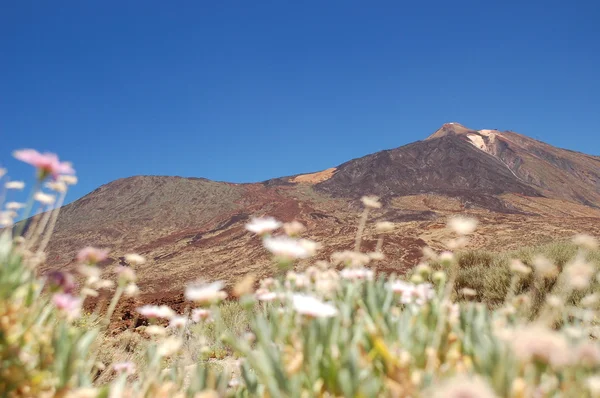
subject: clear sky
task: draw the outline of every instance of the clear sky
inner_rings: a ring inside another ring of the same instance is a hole
[[[27,178],[31,171],[10,158],[12,149],[29,148],[55,152],[73,162],[81,182],[68,199],[73,200],[112,180],[139,174],[192,176],[236,182],[260,181],[273,177],[321,170],[366,154],[423,139],[445,122],[455,121],[476,129],[491,128],[516,131],[558,146],[600,155],[600,1],[354,1],[350,0],[266,1],[106,1],[6,1],[0,7],[0,163],[10,168],[13,179]]]

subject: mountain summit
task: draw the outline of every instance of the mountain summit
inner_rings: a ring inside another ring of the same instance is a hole
[[[479,232],[472,238],[471,247],[493,250],[538,243],[583,232],[600,235],[600,158],[555,147],[516,133],[493,130],[474,130],[457,123],[447,123],[426,139],[400,147],[371,154],[319,172],[278,178],[259,183],[235,184],[195,178],[140,176],[121,179],[102,186],[61,210],[44,269],[73,268],[75,255],[80,248],[89,245],[108,248],[112,254],[106,265],[124,263],[124,254],[132,252],[141,253],[149,261],[138,269],[140,287],[151,296],[143,299],[176,303],[185,284],[195,279],[235,281],[251,272],[262,278],[274,271],[259,239],[246,231],[244,226],[252,216],[271,215],[283,221],[297,220],[307,225],[309,237],[324,243],[319,258],[327,260],[332,252],[352,248],[362,195],[373,194],[380,196],[385,205],[381,210],[372,212],[372,220],[389,220],[397,223],[397,229],[386,237],[385,251],[386,260],[376,265],[380,271],[401,272],[417,263],[425,244],[442,251],[447,232],[443,228],[449,214],[467,213],[481,220]],[[366,229],[363,250],[373,250],[376,241],[375,231]]]

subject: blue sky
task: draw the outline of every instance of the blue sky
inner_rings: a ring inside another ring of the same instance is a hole
[[[456,121],[476,129],[489,128],[517,131],[558,146],[600,155],[598,120],[600,108],[600,4],[596,1],[339,1],[334,0],[294,1],[24,1],[3,2],[0,23],[0,164],[10,168],[13,179],[29,178],[31,171],[10,158],[12,149],[29,148],[55,152],[73,162],[81,182],[69,195],[71,201],[112,180],[139,174],[194,176],[236,182],[260,181],[273,177],[320,170],[366,154],[423,139],[445,122]]]

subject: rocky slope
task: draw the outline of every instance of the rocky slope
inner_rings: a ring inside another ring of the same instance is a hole
[[[325,244],[318,257],[326,260],[333,251],[352,247],[360,207],[358,198],[366,193],[380,195],[386,206],[372,214],[372,220],[389,220],[397,223],[397,230],[386,237],[385,252],[387,259],[375,265],[381,271],[402,272],[416,263],[425,244],[441,250],[447,233],[443,227],[449,215],[468,212],[483,221],[480,230],[472,239],[471,246],[495,250],[543,242],[581,232],[600,234],[600,158],[557,148],[516,133],[491,130],[476,131],[455,123],[444,125],[425,140],[369,155],[320,172],[279,178],[252,184],[232,184],[197,178],[142,176],[121,179],[105,185],[62,209],[43,269],[72,269],[77,249],[89,245],[110,248],[111,256],[105,265],[122,263],[124,254],[137,251],[149,260],[139,268],[140,286],[154,301],[176,302],[186,283],[196,279],[236,281],[249,272],[262,276],[270,274],[273,269],[259,239],[246,231],[244,226],[251,216],[271,215],[284,221],[299,220],[308,226],[306,236]],[[372,229],[367,229],[364,250],[374,249],[376,238]]]

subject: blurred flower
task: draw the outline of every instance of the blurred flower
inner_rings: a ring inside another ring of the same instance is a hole
[[[126,262],[131,265],[134,266],[139,265],[143,265],[146,261],[146,259],[142,256],[138,254],[134,253],[129,253],[124,256]]]
[[[150,336],[164,336],[167,334],[167,330],[162,326],[158,325],[149,325],[142,331],[145,333],[149,335]]]
[[[471,234],[476,230],[478,223],[477,219],[460,216],[456,216],[451,218],[448,222],[448,227],[452,230],[459,235],[467,235]]]
[[[441,253],[438,258],[441,263],[447,266],[455,261],[455,257],[453,253],[449,251],[445,251]]]
[[[128,297],[134,297],[138,295],[139,294],[139,290],[138,286],[134,283],[129,283],[126,287],[124,291],[124,294]]]
[[[285,233],[289,236],[295,236],[299,235],[305,231],[306,227],[301,223],[295,220],[294,221],[287,223],[283,224],[283,228]]]
[[[221,281],[217,281],[209,284],[200,284],[188,286],[185,291],[185,298],[188,300],[193,301],[201,305],[207,305],[215,303],[220,301],[226,298],[227,294],[223,291],[224,283]]]
[[[59,181],[61,181],[68,185],[73,185],[77,184],[78,180],[76,176],[72,175],[62,175],[59,177]]]
[[[360,199],[365,207],[370,208],[378,209],[382,207],[381,203],[379,202],[379,198],[376,196],[364,196]]]
[[[346,251],[338,252],[334,252],[331,256],[331,262],[335,265],[342,264],[349,267],[358,267],[367,265],[371,261],[369,255],[363,253],[352,251]]]
[[[6,176],[7,171],[8,170],[4,168],[0,168],[0,178],[2,178],[5,174]]]
[[[301,294],[294,294],[292,297],[293,308],[300,314],[315,318],[324,318],[336,316],[339,311],[331,304],[322,302],[322,301],[312,296]]]
[[[25,204],[17,202],[8,202],[7,204],[6,202],[5,208],[8,210],[13,210],[13,211],[21,209],[25,207]]]
[[[509,341],[513,347],[513,351],[516,357],[525,363],[536,361],[551,365],[556,368],[564,366],[570,362],[571,354],[571,350],[564,336],[559,333],[544,327],[535,325],[519,327],[511,333]]]
[[[44,193],[44,192],[39,191],[34,194],[34,199],[39,202],[46,205],[52,205],[55,201],[56,197],[53,195]]]
[[[123,265],[119,265],[115,267],[114,271],[117,275],[120,282],[123,283],[127,283],[134,282],[136,279],[136,275],[134,270],[130,267],[122,266]]]
[[[8,189],[22,190],[25,186],[25,183],[22,181],[10,181],[6,183],[5,184],[5,188]]]
[[[250,222],[246,224],[245,228],[249,231],[259,235],[264,235],[269,233],[281,227],[281,223],[275,219],[271,217],[265,217],[263,218],[252,218]]]
[[[301,242],[298,240],[285,236],[270,237],[268,235],[263,241],[264,247],[274,255],[279,258],[289,260],[307,258],[314,254],[314,247],[310,248],[307,242]]]
[[[96,297],[100,294],[95,290],[87,287],[85,287],[81,289],[81,295],[84,297],[88,297],[86,296],[92,297]]]
[[[585,260],[582,256],[578,255],[575,259],[567,264],[564,269],[565,276],[567,277],[567,283],[574,289],[578,290],[582,290],[586,288],[590,285],[591,280],[595,271],[594,266]]]
[[[64,182],[60,181],[51,181],[44,184],[47,188],[56,192],[63,193],[67,191],[67,186]]]
[[[14,218],[16,215],[14,211],[0,211],[0,225],[5,226],[12,226],[14,223]]]
[[[369,280],[373,279],[374,273],[372,270],[365,268],[346,268],[340,271],[340,275],[343,279],[358,280]]]
[[[461,294],[466,297],[473,297],[477,296],[477,291],[473,289],[469,288],[464,288],[460,290],[460,292]]]
[[[134,374],[136,370],[135,364],[131,362],[119,362],[121,363],[116,363],[112,365],[113,370],[118,373],[123,373],[129,375]]]
[[[414,303],[418,305],[423,305],[434,297],[435,297],[435,293],[431,284],[427,283],[414,284],[399,280],[397,280],[389,285],[391,290],[395,293],[401,294],[401,302],[404,304],[409,304]]]
[[[439,387],[434,388],[430,396],[433,398],[495,398],[497,397],[495,393],[485,381],[479,378],[469,378],[465,376],[455,376],[455,377],[442,383]]]
[[[524,264],[524,263],[517,259],[512,259],[510,263],[510,267],[511,271],[512,271],[523,276],[530,274],[532,271],[532,269]]]
[[[80,298],[75,297],[70,294],[64,293],[57,293],[52,296],[52,300],[53,304],[71,320],[76,318],[80,316],[81,306],[82,302]]]
[[[210,319],[211,315],[211,311],[207,309],[199,308],[195,308],[197,309],[193,309],[191,314],[191,318],[193,322],[197,323],[203,320],[207,320]]]
[[[385,221],[381,222],[377,222],[375,226],[377,232],[380,233],[390,232],[394,230],[395,228],[395,224],[391,222]]]
[[[592,398],[599,398],[600,396],[600,375],[593,375],[586,379],[586,386],[590,393]]]
[[[137,312],[146,317],[152,319],[156,318],[169,319],[175,316],[175,312],[169,307],[165,305],[155,306],[157,305],[146,305],[141,307],[137,308]]]
[[[307,239],[299,239],[298,242],[309,254],[309,256],[313,256],[316,254],[317,250],[321,247],[320,243]]]
[[[52,153],[46,153],[42,154],[35,150],[31,149],[17,150],[12,154],[15,158],[31,165],[37,168],[39,173],[38,177],[41,181],[50,175],[55,178],[62,174],[74,174],[75,172],[70,163],[66,162],[60,162],[58,156]]]
[[[596,293],[592,293],[592,294],[587,295],[581,299],[581,305],[584,307],[588,308],[596,306],[600,300],[600,294]]]
[[[63,293],[72,294],[76,286],[75,280],[71,274],[67,272],[55,270],[48,273],[47,278],[48,283],[53,291],[59,290],[63,292]]]
[[[253,292],[256,279],[255,275],[252,273],[248,273],[239,281],[234,285],[233,290],[233,295],[238,298],[247,295],[252,294]]]
[[[385,259],[385,255],[381,252],[371,252],[367,254],[370,260],[375,261],[381,261]]]
[[[594,250],[598,249],[598,240],[594,237],[590,235],[584,234],[577,234],[572,240],[574,244],[583,248],[590,250]]]
[[[174,328],[178,328],[176,329],[182,328],[186,326],[188,322],[188,318],[183,316],[174,316],[170,319],[169,326],[169,327]]]
[[[582,343],[574,349],[574,360],[576,364],[582,365],[586,367],[593,368],[600,364],[600,348],[596,341],[589,340]]]
[[[96,264],[101,262],[107,259],[109,250],[105,249],[100,249],[88,246],[84,248],[79,251],[76,257],[77,261],[81,263]]]
[[[532,262],[534,266],[536,272],[540,277],[545,278],[552,278],[558,275],[558,268],[550,260],[545,257],[541,255],[538,255],[533,258]]]
[[[256,292],[256,297],[259,301],[263,301],[268,302],[276,300],[279,296],[277,293],[268,291],[269,290],[260,290]]]
[[[182,345],[181,339],[177,337],[169,337],[162,342],[158,347],[157,351],[158,355],[164,357],[168,357],[174,354],[179,351]]]

